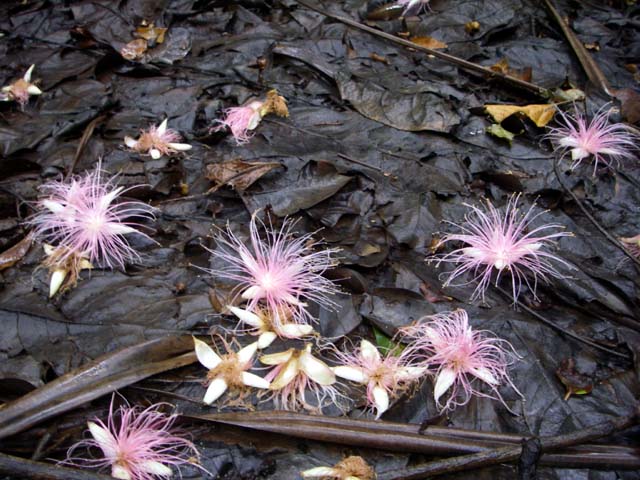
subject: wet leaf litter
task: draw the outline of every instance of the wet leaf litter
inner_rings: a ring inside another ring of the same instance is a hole
[[[638,478],[637,430],[639,321],[638,312],[638,119],[633,108],[640,79],[633,49],[638,42],[636,1],[544,2],[430,0],[426,2],[324,1],[228,2],[131,0],[123,2],[4,2],[1,8],[0,181],[0,322],[0,473],[8,478],[68,478],[67,449],[85,439],[97,439],[94,447],[75,450],[74,457],[102,458],[107,418],[124,424],[128,405],[177,419],[177,432],[197,448],[175,463],[167,458],[141,464],[118,457],[96,469],[74,463],[79,478],[181,474],[183,478],[259,479],[332,478],[428,478]],[[462,347],[465,333],[477,341],[499,341],[508,351],[508,381]],[[77,280],[51,294],[55,265]],[[442,320],[462,313],[469,323],[454,328]],[[397,333],[409,327],[421,332],[420,343]],[[562,228],[552,243],[543,239],[548,226]],[[212,382],[219,401],[202,402]],[[52,184],[71,188],[51,201]],[[109,255],[116,251],[135,252],[122,261]],[[242,346],[253,355],[237,365]],[[81,229],[83,243],[67,241]]]

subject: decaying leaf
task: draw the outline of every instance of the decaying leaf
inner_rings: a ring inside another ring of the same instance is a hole
[[[566,401],[573,395],[583,395],[591,393],[593,389],[593,383],[589,377],[577,371],[575,367],[575,362],[573,358],[564,359],[556,371],[556,374],[567,390],[564,399]]]
[[[31,247],[33,240],[31,233],[30,233],[18,243],[0,254],[0,271],[13,266],[24,257]]]
[[[575,88],[572,88],[564,90],[562,89],[557,89],[553,90],[553,102],[575,102],[584,100],[585,96],[584,92],[582,90]]]
[[[418,37],[413,37],[410,39],[412,42],[427,48],[434,49],[444,49],[448,47],[448,45],[438,40],[428,36],[420,36]]]
[[[508,117],[516,113],[520,113],[525,115],[535,123],[539,127],[544,127],[552,120],[555,114],[556,108],[554,104],[533,104],[524,106],[508,105],[485,105],[485,110],[498,124]]]
[[[508,62],[507,58],[503,58],[497,62],[497,63],[490,67],[491,70],[516,78],[529,82],[532,80],[532,68],[528,67],[521,69],[511,69]]]
[[[129,61],[137,60],[143,57],[143,56],[147,50],[147,40],[140,38],[127,43],[120,51],[121,56]]]
[[[493,124],[486,128],[486,132],[496,137],[506,140],[511,144],[511,143],[515,137],[515,134],[505,129],[499,124]]]
[[[156,27],[155,28],[154,23],[147,25],[143,24],[137,27],[135,33],[134,31],[134,36],[147,40],[149,42],[155,42],[160,44],[164,42],[166,32],[168,28]]]
[[[273,170],[281,166],[279,162],[245,162],[241,160],[233,160],[216,164],[209,164],[206,168],[206,177],[220,186],[227,184],[238,191],[243,191],[245,190],[263,176]]]

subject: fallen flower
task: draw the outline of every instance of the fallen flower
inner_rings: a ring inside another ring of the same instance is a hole
[[[230,130],[237,144],[241,145],[246,143],[250,140],[251,136],[248,132],[255,130],[263,118],[270,113],[283,117],[288,117],[289,113],[284,97],[278,95],[276,90],[272,90],[268,92],[265,100],[254,100],[241,107],[234,107],[224,110],[225,115],[224,119],[215,121],[220,124],[212,130],[217,131],[227,128]]]
[[[163,156],[169,156],[180,151],[187,151],[191,149],[191,145],[183,143],[179,143],[182,138],[178,132],[172,129],[167,129],[168,120],[165,118],[157,128],[154,124],[146,131],[142,130],[138,140],[128,136],[125,136],[124,142],[126,146],[135,151],[141,153],[147,153],[154,159],[158,159]]]
[[[173,476],[173,469],[186,464],[193,464],[199,456],[198,450],[193,443],[172,431],[177,415],[166,415],[160,411],[164,404],[154,404],[145,409],[137,407],[122,406],[114,413],[113,399],[106,423],[98,419],[88,422],[89,432],[93,438],[80,441],[69,449],[66,460],[60,463],[81,467],[99,468],[110,467],[112,477],[124,480],[140,480],[167,479]],[[103,456],[96,458],[84,458],[72,457],[77,448],[99,449]]]
[[[125,221],[126,218],[153,219],[153,207],[138,201],[113,202],[131,188],[115,187],[114,182],[115,177],[106,180],[101,177],[101,164],[95,170],[73,178],[69,181],[53,181],[45,184],[40,188],[47,195],[36,204],[38,210],[27,222],[34,227],[34,234],[59,248],[57,262],[63,265],[70,257],[85,258],[93,265],[105,266],[109,268],[116,266],[123,267],[126,262],[139,260],[139,255],[128,243],[124,236],[132,233],[147,236],[134,228],[139,224]]]
[[[619,239],[630,253],[634,256],[640,258],[640,234],[633,237],[623,237],[619,238]]]
[[[271,382],[270,389],[272,393],[269,398],[274,400],[276,408],[286,410],[296,410],[300,408],[315,411],[321,410],[328,398],[330,403],[336,404],[339,394],[333,385],[336,381],[335,374],[326,364],[311,354],[311,344],[306,344],[305,349],[298,349],[292,348],[286,351],[260,356],[260,362],[266,365],[275,366],[264,378]],[[308,389],[315,397],[315,405],[308,403],[305,396]]]
[[[249,332],[250,334],[259,336],[257,343],[259,349],[267,348],[276,338],[289,339],[295,339],[310,335],[314,333],[313,327],[310,325],[282,322],[282,323],[273,321],[269,312],[259,306],[256,307],[255,313],[250,311],[228,305],[227,307],[241,322],[250,326]],[[283,314],[277,315],[281,319],[290,318],[291,313]]]
[[[394,351],[389,351],[383,358],[375,345],[363,339],[358,350],[350,353],[340,352],[335,353],[341,366],[332,367],[336,376],[367,386],[367,404],[375,410],[377,420],[389,408],[390,400],[406,390],[410,385],[422,377],[428,371],[428,366],[423,362],[419,365],[413,363],[413,359],[408,356],[403,352],[399,355],[394,355]]]
[[[440,313],[425,317],[416,324],[398,329],[401,338],[410,344],[404,352],[416,358],[423,356],[431,364],[438,367],[435,377],[434,400],[439,408],[446,410],[468,403],[473,395],[501,400],[507,406],[496,388],[506,382],[521,396],[522,396],[509,377],[507,369],[517,355],[509,342],[492,336],[489,331],[475,331],[469,326],[467,312],[461,308],[454,311]],[[488,384],[494,394],[486,394],[475,388],[473,384],[474,378]],[[451,393],[443,406],[440,399],[451,388]]]
[[[0,94],[0,101],[15,101],[19,103],[21,107],[28,103],[30,95],[41,95],[42,93],[41,89],[31,82],[32,73],[35,65],[31,65],[22,78],[17,80],[10,85],[2,87]]]
[[[638,150],[638,144],[639,136],[634,130],[622,123],[609,124],[609,118],[611,111],[605,104],[595,115],[590,122],[580,112],[576,112],[575,117],[559,110],[562,126],[555,128],[551,128],[549,133],[544,137],[553,141],[562,158],[569,152],[572,160],[571,169],[577,168],[583,160],[592,157],[594,161],[593,175],[596,175],[599,163],[610,169],[614,168],[622,159],[631,159],[636,156],[633,152]]]
[[[233,389],[236,396],[241,397],[248,386],[263,389],[269,388],[269,381],[246,371],[253,367],[257,346],[256,342],[250,344],[241,349],[236,353],[225,341],[226,354],[219,355],[206,343],[194,337],[195,352],[199,362],[209,370],[207,377],[208,387],[204,397],[203,402],[210,405],[219,398],[229,389]]]
[[[294,239],[292,230],[295,223],[285,218],[281,230],[266,229],[266,240],[261,239],[258,231],[257,212],[252,215],[249,227],[251,250],[229,229],[216,237],[219,249],[209,251],[213,256],[226,264],[225,269],[208,271],[213,274],[239,283],[238,287],[242,292],[242,298],[249,301],[246,310],[254,313],[260,302],[263,302],[272,324],[282,332],[285,325],[291,323],[306,325],[313,319],[302,299],[309,299],[327,308],[335,307],[329,296],[338,292],[334,283],[322,276],[324,271],[336,264],[332,256],[339,250],[333,249],[311,251],[317,244],[310,233]]]
[[[368,465],[362,457],[358,456],[349,456],[337,464],[333,467],[317,467],[301,472],[302,478],[317,478],[326,479],[349,480],[374,480],[376,476],[374,469]]]
[[[397,4],[405,8],[402,15],[405,16],[412,16],[417,15],[423,11],[429,10],[429,0],[396,0]]]
[[[457,225],[463,233],[449,234],[443,237],[438,246],[451,241],[460,241],[469,245],[442,256],[437,262],[451,262],[459,265],[449,274],[444,286],[459,286],[479,281],[472,295],[472,301],[480,297],[484,301],[486,291],[491,281],[493,270],[497,271],[495,282],[497,286],[502,272],[507,271],[511,275],[513,300],[516,302],[524,281],[535,297],[538,279],[548,282],[550,277],[563,278],[561,274],[553,267],[551,260],[572,268],[569,264],[561,258],[544,250],[551,245],[555,239],[572,235],[566,232],[542,233],[551,230],[565,228],[559,224],[544,224],[526,232],[531,223],[543,213],[533,214],[534,205],[522,216],[517,206],[520,196],[516,194],[509,199],[503,215],[487,199],[486,210],[466,204],[472,211],[465,216],[465,224]],[[470,271],[475,275],[471,281],[461,284],[452,284],[456,278]],[[527,278],[527,273],[533,274],[533,283]]]

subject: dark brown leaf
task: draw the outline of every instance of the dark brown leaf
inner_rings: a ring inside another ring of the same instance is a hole
[[[216,164],[210,164],[206,166],[206,177],[220,186],[227,184],[241,192],[245,190],[267,173],[281,166],[279,162],[245,162],[238,159]]]
[[[0,271],[13,266],[24,257],[31,247],[34,238],[30,232],[27,236],[15,245],[0,254]]]

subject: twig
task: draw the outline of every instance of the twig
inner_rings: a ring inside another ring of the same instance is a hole
[[[385,475],[379,475],[377,480],[418,480],[443,474],[469,470],[518,460],[523,450],[523,446],[514,446],[494,449],[479,453],[430,462],[420,466],[409,468],[400,473],[393,472]],[[567,434],[550,437],[540,437],[539,442],[541,452],[550,451],[563,447],[567,447],[608,436],[617,431],[623,430],[636,424],[638,419],[638,412],[637,407],[634,414],[603,423]]]
[[[64,467],[46,463],[29,460],[0,453],[0,474],[9,475],[15,478],[50,480],[113,480],[113,477],[83,470]]]
[[[75,153],[70,167],[66,175],[65,179],[68,179],[72,174],[82,153],[94,131],[97,124],[104,120],[106,118],[103,114],[93,119],[86,127],[80,140]]]
[[[590,81],[594,83],[598,88],[610,97],[615,96],[611,91],[611,86],[602,71],[593,59],[584,46],[569,27],[553,4],[552,0],[543,0],[551,15],[562,31]]]
[[[618,248],[640,268],[640,261],[635,257],[625,248],[623,244],[614,237],[603,227],[597,221],[588,211],[580,199],[574,194],[572,190],[567,187],[562,180],[560,174],[558,167],[558,160],[555,156],[553,164],[555,174],[558,181],[564,190],[569,194],[579,207],[583,213],[600,232],[614,245]]]
[[[599,350],[626,360],[631,360],[630,356],[602,346],[588,339],[573,333],[557,325],[540,314],[527,306],[518,300],[515,301],[517,305],[528,313],[533,316],[546,325],[573,339]],[[506,297],[510,297],[510,294],[499,286],[495,286],[496,289]]]
[[[537,96],[546,99],[551,97],[550,93],[547,89],[529,82],[494,71],[489,68],[468,61],[458,57],[425,47],[416,43],[412,42],[364,25],[349,18],[327,12],[309,3],[305,0],[295,0],[301,5],[327,17],[394,43],[406,47],[431,55],[440,59],[456,65],[464,69],[481,74],[490,79],[497,78],[514,87],[524,90]]]

